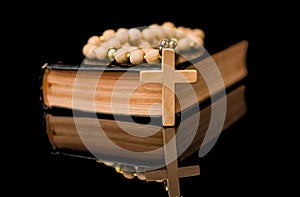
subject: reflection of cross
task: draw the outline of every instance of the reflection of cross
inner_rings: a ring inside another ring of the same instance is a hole
[[[162,83],[162,118],[163,126],[175,126],[175,83],[181,83],[188,82],[192,83],[197,81],[197,70],[175,70],[175,50],[172,48],[162,48],[162,70],[144,71],[140,71],[140,81],[144,83]]]
[[[179,178],[200,175],[200,166],[196,165],[181,167],[178,168],[178,160],[172,157],[177,156],[177,149],[176,140],[172,140],[176,135],[175,131],[175,127],[164,127],[163,130],[164,153],[165,154],[166,168],[162,168],[157,170],[149,171],[148,170],[145,174],[146,178],[147,181],[166,180],[167,185],[166,185],[169,195],[169,197],[176,197],[180,196],[180,191]]]

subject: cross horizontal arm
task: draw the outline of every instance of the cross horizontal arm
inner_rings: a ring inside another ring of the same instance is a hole
[[[178,170],[179,179],[180,178],[189,177],[193,176],[197,176],[200,175],[200,166],[198,165],[193,165],[195,166],[190,166],[180,167]],[[168,178],[166,169],[161,169],[157,170],[149,171],[145,173],[146,179],[148,181],[150,181],[163,180]]]
[[[163,78],[162,71],[160,70],[154,70],[150,72],[148,71],[140,71],[140,82],[145,83],[163,83]]]
[[[197,80],[197,71],[195,70],[176,70],[175,75],[175,83],[195,83]]]

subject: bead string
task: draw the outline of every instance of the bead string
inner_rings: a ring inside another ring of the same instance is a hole
[[[83,53],[86,58],[106,62],[115,60],[117,63],[131,66],[141,64],[146,62],[152,64],[159,63],[161,59],[160,52],[163,47],[170,47],[175,49],[177,54],[186,52],[192,49],[196,49],[203,46],[204,42],[204,32],[200,29],[193,29],[181,26],[175,27],[174,23],[168,21],[163,23],[162,25],[154,24],[142,29],[134,28],[127,29],[125,28],[120,28],[116,30],[108,29],[103,32],[101,36],[94,35],[89,38],[82,50]]]

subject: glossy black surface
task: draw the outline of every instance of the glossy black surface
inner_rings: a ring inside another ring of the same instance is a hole
[[[13,143],[21,146],[12,154],[15,159],[11,184],[22,185],[24,193],[42,195],[46,194],[71,196],[77,194],[87,196],[155,196],[168,197],[162,183],[140,181],[136,179],[130,180],[126,179],[111,168],[99,164],[92,160],[51,154],[51,148],[46,135],[43,131],[42,121],[43,113],[40,107],[39,75],[41,66],[45,63],[53,63],[80,64],[83,59],[81,49],[89,37],[95,34],[99,35],[107,28],[133,27],[168,21],[174,22],[176,26],[184,26],[194,28],[201,28],[206,32],[205,43],[205,48],[212,54],[244,39],[250,41],[247,56],[247,65],[249,73],[246,79],[247,114],[220,136],[213,149],[203,158],[195,158],[201,167],[201,176],[180,179],[181,192],[184,197],[197,196],[214,196],[218,194],[225,196],[244,196],[248,194],[256,195],[262,193],[267,194],[283,190],[279,183],[283,180],[278,176],[283,173],[277,162],[284,160],[284,153],[279,142],[275,141],[278,118],[273,104],[268,101],[276,96],[273,77],[271,73],[275,65],[269,65],[265,58],[270,32],[265,25],[274,23],[272,18],[267,20],[260,10],[256,11],[241,5],[237,5],[239,9],[228,7],[217,11],[210,6],[204,8],[182,9],[178,15],[173,9],[172,14],[134,13],[104,14],[100,8],[89,12],[85,9],[74,10],[70,8],[66,9],[56,5],[53,9],[42,6],[34,11],[32,16],[27,18],[28,26],[28,33],[26,46],[30,46],[32,52],[26,56],[30,72],[27,78],[29,82],[30,100],[24,107],[28,107],[22,117],[30,119],[25,123],[28,127],[21,129],[16,129],[17,141]],[[29,183],[28,187],[23,186],[25,182]]]

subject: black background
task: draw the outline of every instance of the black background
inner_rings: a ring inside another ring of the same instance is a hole
[[[277,116],[279,107],[270,100],[277,97],[275,67],[269,60],[270,54],[275,38],[280,39],[273,33],[280,34],[277,26],[278,18],[273,17],[273,13],[265,12],[273,9],[246,3],[229,6],[225,3],[199,6],[190,3],[159,5],[153,2],[149,5],[139,2],[140,8],[134,8],[132,2],[127,2],[127,7],[120,6],[121,11],[116,11],[114,3],[94,5],[89,3],[76,9],[71,5],[64,6],[44,4],[25,11],[24,15],[19,16],[18,36],[22,35],[19,46],[23,47],[22,53],[26,54],[25,61],[29,65],[23,70],[30,73],[25,77],[29,84],[28,90],[29,104],[23,107],[27,126],[17,130],[19,148],[14,152],[13,157],[18,159],[10,177],[11,183],[29,194],[56,194],[72,195],[76,194],[104,196],[105,193],[110,196],[168,196],[162,183],[140,181],[136,179],[128,180],[110,168],[90,160],[50,155],[51,148],[41,123],[40,87],[39,80],[41,66],[45,63],[55,63],[59,61],[72,64],[80,64],[83,59],[81,49],[91,35],[100,35],[106,29],[128,28],[149,25],[155,23],[161,24],[166,21],[171,21],[177,26],[203,29],[206,34],[205,41],[205,49],[212,54],[242,40],[247,40],[249,44],[247,56],[247,66],[249,74],[246,79],[246,96],[248,108],[247,114],[221,135],[213,149],[204,157],[199,159],[201,170],[201,176],[180,179],[181,192],[183,196],[210,196],[217,194],[239,196],[262,193],[267,194],[281,192],[283,188],[280,183],[284,180],[280,175],[285,175],[287,168],[277,164],[286,162],[286,157],[282,143],[278,139],[279,134],[283,130],[277,131],[282,118]]]

